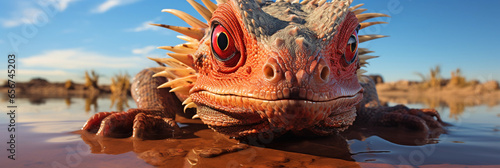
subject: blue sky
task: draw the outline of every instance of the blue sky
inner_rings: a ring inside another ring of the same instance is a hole
[[[83,81],[83,71],[93,69],[102,75],[101,81],[106,84],[114,74],[127,72],[132,76],[143,68],[156,65],[145,57],[165,57],[166,50],[156,49],[157,46],[176,45],[182,41],[176,38],[178,33],[168,30],[147,25],[147,23],[161,23],[188,27],[183,21],[168,13],[161,13],[161,9],[180,9],[202,20],[204,19],[185,1],[121,0],[88,1],[80,0],[26,0],[24,1],[0,1],[0,54],[8,55],[14,51],[17,55],[17,81],[26,81],[35,77],[42,77],[52,81],[60,82],[70,79],[79,82]],[[427,73],[430,68],[440,64],[443,77],[449,77],[450,72],[459,67],[468,79],[489,80],[500,80],[500,59],[496,49],[499,45],[500,29],[500,15],[497,11],[500,1],[472,1],[458,0],[454,1],[410,0],[381,0],[377,1],[355,0],[353,4],[364,3],[369,12],[379,12],[389,14],[392,18],[372,19],[391,22],[387,25],[380,25],[364,30],[360,34],[383,34],[391,37],[372,41],[361,45],[377,52],[372,55],[382,56],[372,60],[368,68],[369,74],[381,74],[387,82],[403,79],[420,80],[414,72]],[[49,9],[43,7],[43,3],[48,4]],[[0,79],[6,80],[6,75]],[[4,62],[1,66],[6,69]]]

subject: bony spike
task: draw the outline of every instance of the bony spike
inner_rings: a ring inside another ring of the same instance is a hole
[[[190,76],[179,78],[177,78],[173,80],[167,82],[161,85],[159,86],[163,88],[169,87],[174,88],[176,88],[182,86],[191,84],[195,82],[196,82],[197,77],[196,75],[192,75]]]
[[[187,99],[183,101],[182,105],[185,105],[189,103],[193,102],[191,97],[188,97]]]
[[[379,13],[366,13],[357,15],[355,16],[358,18],[358,22],[362,22],[366,20],[378,17],[390,17],[390,16],[385,14]]]
[[[179,44],[181,45],[171,46],[161,46],[156,48],[161,49],[168,50],[170,51],[181,54],[192,54],[196,52],[196,49],[188,48],[187,45]]]
[[[197,10],[200,15],[202,15],[202,16],[208,23],[212,17],[212,12],[210,11],[206,8],[200,4],[193,0],[187,0],[187,2],[191,4],[195,10]]]
[[[367,9],[359,9],[352,11],[352,12],[357,15],[362,13],[363,12],[367,11]]]
[[[173,78],[177,77],[167,71],[162,71],[160,72],[159,72],[153,75],[152,77],[161,77],[169,78]]]
[[[177,35],[179,36],[176,36],[176,37],[185,41],[195,43],[199,43],[199,40],[196,39],[188,36]]]
[[[182,63],[192,68],[194,68],[193,61],[193,59],[191,55],[189,54],[170,53],[167,53],[167,55],[168,55]]]
[[[196,114],[192,116],[192,119],[199,119],[201,117],[197,114]]]
[[[175,92],[180,94],[189,95],[189,90],[195,85],[191,84],[189,85],[185,85],[174,88],[173,88],[168,92]]]
[[[219,5],[223,4],[227,2],[227,0],[216,0],[217,4],[218,5]]]
[[[193,102],[189,103],[184,106],[184,111],[185,113],[186,109],[191,108],[197,108],[197,105]]]
[[[217,7],[218,6],[209,0],[202,0],[202,1],[207,8],[211,12],[213,13],[217,8]]]
[[[386,37],[388,36],[382,35],[362,35],[358,36],[359,38],[359,43],[361,43],[372,40],[380,38]]]
[[[205,33],[205,29],[203,28],[192,28],[186,27],[174,26],[162,24],[157,24],[151,23],[150,25],[158,26],[161,27],[176,31],[180,33],[198,40],[201,40],[203,37]]]
[[[360,29],[363,29],[370,26],[378,24],[386,24],[389,22],[377,21],[375,22],[366,22],[360,23]]]
[[[363,3],[356,5],[348,9],[351,11],[353,11],[360,7],[364,5]]]
[[[207,28],[208,26],[207,24],[186,13],[182,11],[173,9],[163,9],[162,12],[165,12],[170,13],[178,17],[183,20],[188,24],[195,28]]]
[[[318,2],[318,6],[320,6],[326,3],[326,0],[319,0]]]

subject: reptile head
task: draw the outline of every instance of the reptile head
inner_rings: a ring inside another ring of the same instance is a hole
[[[170,55],[186,65],[186,69],[197,74],[183,77],[176,76],[171,67],[158,74],[172,79],[164,87],[171,87],[181,95],[187,95],[186,107],[197,107],[197,115],[208,125],[216,131],[235,137],[254,135],[263,132],[281,134],[287,131],[299,132],[308,131],[323,135],[344,129],[354,121],[356,114],[355,105],[361,101],[363,89],[359,84],[357,72],[365,60],[359,58],[359,39],[358,32],[361,27],[356,14],[349,9],[350,1],[336,0],[332,2],[318,1],[304,2],[262,2],[234,0],[227,2],[221,2],[217,7],[204,0],[208,8],[199,9],[200,5],[193,1],[188,1],[208,20],[208,24],[192,23],[193,27],[186,31],[192,34],[197,32],[201,35],[186,35],[191,36],[190,42],[198,44],[191,46],[192,51]],[[168,48],[162,47],[173,51],[182,47],[191,48],[187,45]],[[168,61],[155,60],[172,65]],[[173,26],[159,25],[171,29]]]

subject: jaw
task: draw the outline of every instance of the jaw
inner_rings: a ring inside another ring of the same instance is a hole
[[[288,99],[268,100],[242,96],[217,94],[206,91],[199,91],[189,95],[198,106],[198,114],[202,121],[216,131],[236,138],[240,137],[265,133],[282,134],[288,131],[297,132],[304,130],[308,130],[319,135],[326,135],[343,129],[352,124],[356,116],[355,105],[361,101],[363,89],[359,89],[355,94],[339,96],[328,100],[318,101],[295,99]]]

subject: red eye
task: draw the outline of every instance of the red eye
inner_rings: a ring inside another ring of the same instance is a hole
[[[236,49],[235,42],[228,30],[221,25],[220,24],[216,24],[213,29],[212,31],[211,42],[213,53],[216,59],[222,62],[225,66],[232,67],[236,66],[240,58],[240,52]]]
[[[351,64],[351,63],[355,62],[357,54],[358,49],[358,45],[359,41],[358,39],[357,32],[354,32],[350,37],[347,43],[347,45],[345,49],[344,56],[345,60],[347,64]]]

